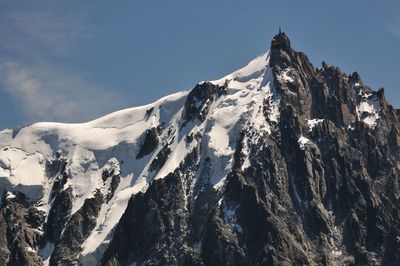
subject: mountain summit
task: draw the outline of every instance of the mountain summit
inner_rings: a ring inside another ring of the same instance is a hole
[[[290,43],[290,41],[287,35],[279,29],[279,33],[273,37],[272,41],[271,42],[271,49],[289,49],[291,48]]]
[[[400,132],[400,113],[386,101],[383,89],[375,91],[364,85],[357,73],[347,75],[338,68],[324,63],[321,68],[315,68],[304,54],[293,49],[286,34],[280,31],[272,40],[270,50],[251,61],[248,65],[218,80],[201,82],[192,89],[167,96],[149,105],[120,111],[83,124],[39,123],[17,129],[0,130],[0,189],[2,197],[0,211],[0,265],[353,265],[400,265],[400,259]]]

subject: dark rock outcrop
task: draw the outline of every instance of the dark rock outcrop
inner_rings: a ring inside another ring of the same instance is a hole
[[[60,154],[57,154],[55,159],[48,162],[46,169],[47,169],[48,175],[49,177],[54,179],[54,181],[50,194],[50,200],[53,200],[57,194],[59,194],[60,190],[62,190],[68,179],[68,176],[66,172],[67,161],[64,157],[63,159]]]
[[[197,119],[202,122],[204,121],[209,111],[211,104],[220,96],[225,93],[225,88],[217,85],[215,85],[210,82],[204,82],[197,85],[190,91],[185,103],[183,114],[183,120],[184,125],[195,119]]]
[[[77,260],[81,249],[81,245],[89,235],[96,225],[96,221],[103,202],[103,196],[100,191],[96,191],[93,198],[86,199],[82,207],[78,211],[74,213],[68,221],[62,234],[57,241],[50,259],[50,265],[73,265]]]
[[[148,190],[144,193],[139,193],[133,196],[130,200],[124,214],[115,230],[113,239],[102,260],[102,265],[128,265],[133,261],[138,264],[175,265],[180,263],[191,264],[195,263],[199,258],[193,258],[194,251],[189,247],[187,234],[189,233],[188,214],[187,210],[188,204],[185,197],[198,164],[197,150],[195,148],[186,158],[179,168],[162,179],[154,180]]]
[[[156,171],[160,170],[167,160],[169,155],[171,152],[169,145],[165,145],[158,153],[151,163],[149,169],[151,171]]]
[[[0,208],[0,265],[43,265],[41,257],[36,254],[39,247],[42,234],[42,229],[41,227],[45,218],[44,213],[36,209],[35,206],[26,200],[24,195],[19,193],[15,195],[9,192],[4,194]]]
[[[107,180],[111,179],[110,182],[107,193],[105,196],[106,203],[107,202],[109,202],[114,195],[115,192],[121,180],[121,176],[119,172],[120,171],[116,171],[115,166],[114,164],[113,167],[110,169],[104,169],[104,171],[102,173],[102,179],[105,184],[107,181]]]
[[[71,213],[72,204],[73,196],[71,187],[69,187],[59,193],[54,200],[48,216],[47,221],[45,227],[45,233],[46,239],[52,242],[56,242],[59,237],[64,229],[65,225],[68,220]]]
[[[136,159],[140,159],[149,154],[153,152],[157,147],[159,142],[158,135],[158,129],[155,127],[152,128],[148,130],[147,130],[144,136],[144,139],[141,145],[138,153],[136,157]]]
[[[348,76],[339,69],[323,63],[322,69],[314,69],[305,56],[285,46],[276,45],[271,54],[271,65],[278,89],[282,97],[280,126],[282,135],[280,149],[284,157],[291,180],[291,196],[301,219],[308,241],[315,242],[325,249],[315,250],[322,258],[318,263],[329,264],[334,260],[332,254],[341,254],[342,263],[353,263],[360,265],[381,263],[397,265],[395,253],[391,262],[383,260],[386,250],[392,250],[387,241],[399,227],[398,218],[398,193],[389,187],[398,187],[400,172],[398,161],[398,148],[389,141],[394,139],[399,125],[399,119],[393,109],[382,96],[384,91],[376,92],[363,85],[358,74]],[[359,121],[364,118],[364,113],[358,119],[357,106],[365,100],[373,102],[377,102],[381,108],[379,112],[379,118],[373,126]],[[338,253],[331,252],[329,243],[330,239],[339,239],[343,250]],[[312,119],[324,119],[322,123],[310,130],[306,123]],[[304,135],[309,143],[303,148],[297,145],[298,139]],[[293,81],[288,82],[280,78],[285,71],[290,71]]]

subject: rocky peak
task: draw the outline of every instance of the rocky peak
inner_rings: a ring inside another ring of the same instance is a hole
[[[287,35],[280,29],[278,34],[274,36],[271,42],[271,49],[289,49],[291,46],[290,41]]]
[[[38,123],[21,129],[20,135],[8,130],[0,133],[0,195],[4,194],[0,208],[0,265],[113,265],[400,265],[400,113],[385,101],[383,89],[376,92],[364,85],[356,72],[349,76],[336,67],[323,63],[322,68],[314,68],[305,54],[293,49],[286,34],[280,31],[272,40],[270,51],[254,59],[246,66],[216,81],[198,83],[193,89],[168,96],[150,105],[120,111],[84,124]],[[27,188],[41,187],[46,184],[42,198],[37,203],[26,200]]]

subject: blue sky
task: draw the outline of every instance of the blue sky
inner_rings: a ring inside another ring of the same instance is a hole
[[[315,66],[320,66],[322,60],[339,67],[347,73],[358,71],[366,84],[375,89],[384,86],[387,99],[396,107],[400,107],[400,93],[398,83],[400,64],[400,1],[319,1],[315,0],[301,1],[207,1],[178,0],[160,1],[34,1],[0,0],[0,128],[14,127],[39,121],[83,122],[119,109],[148,103],[168,94],[193,87],[198,81],[216,79],[244,65],[253,58],[267,50],[271,39],[280,25],[290,37],[293,47],[306,53]]]

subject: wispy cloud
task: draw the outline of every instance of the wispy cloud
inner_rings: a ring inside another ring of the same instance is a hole
[[[31,122],[43,120],[62,121],[82,121],[96,117],[112,110],[120,104],[123,97],[118,97],[112,90],[108,90],[85,78],[84,74],[67,63],[71,61],[82,52],[80,44],[90,37],[90,27],[85,21],[85,16],[76,12],[67,12],[62,6],[49,2],[45,4],[37,4],[33,2],[28,6],[13,6],[0,11],[0,72],[0,89],[7,93],[20,108],[20,111],[26,116],[26,122]]]
[[[388,24],[386,26],[387,30],[395,36],[400,39],[400,19],[396,21]]]
[[[17,62],[7,61],[0,61],[0,78],[3,84],[2,88],[11,96],[20,107],[22,112],[26,115],[27,121],[66,121],[70,122],[77,121],[84,121],[105,113],[111,111],[119,98],[114,93],[110,92],[99,86],[96,86],[81,78],[74,73],[64,72],[60,73],[49,66],[44,64],[36,65],[28,65]]]

